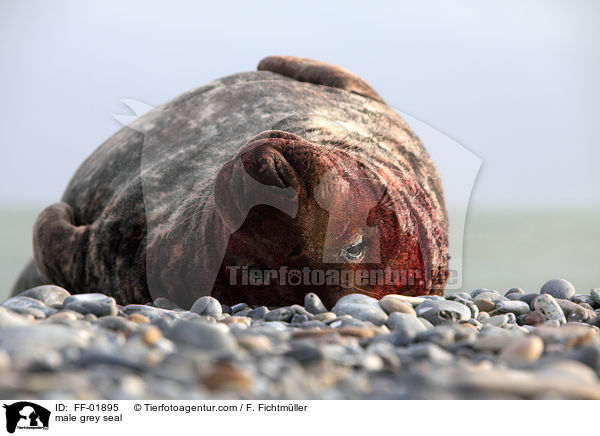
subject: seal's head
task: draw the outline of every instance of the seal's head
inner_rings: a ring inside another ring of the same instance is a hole
[[[224,302],[244,301],[250,304],[277,305],[299,303],[308,290],[317,293],[327,306],[332,306],[338,298],[349,293],[363,293],[378,298],[390,293],[421,294],[438,291],[446,276],[444,268],[428,271],[430,242],[443,246],[443,236],[441,232],[436,235],[427,234],[424,227],[432,227],[432,210],[419,186],[399,173],[348,152],[353,147],[327,147],[311,143],[292,133],[281,131],[266,131],[249,141],[240,151],[238,157],[224,166],[217,178],[214,192],[217,211],[232,231],[227,248],[212,294]]]

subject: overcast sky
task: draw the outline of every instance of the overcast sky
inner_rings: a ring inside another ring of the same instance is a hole
[[[291,6],[279,2],[209,2],[210,8],[183,2],[139,2],[105,1],[92,8],[82,2],[4,1],[0,2],[0,81],[2,93],[0,100],[0,205],[43,204],[58,200],[71,175],[96,146],[121,127],[112,115],[129,112],[120,100],[130,97],[156,106],[189,89],[230,73],[254,69],[262,57],[273,54],[292,54],[332,62],[353,71],[369,82],[390,105],[449,137],[483,161],[471,202],[472,207],[556,207],[588,205],[600,206],[600,83],[600,2],[588,1],[505,1],[409,2],[394,4],[361,1],[341,7],[303,1]],[[465,153],[433,153],[447,186],[474,175],[472,166],[461,172]],[[433,149],[444,147],[445,141],[425,145]]]

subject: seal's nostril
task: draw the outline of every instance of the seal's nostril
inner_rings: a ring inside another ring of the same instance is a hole
[[[290,257],[299,256],[301,252],[301,247],[300,245],[296,245],[293,249],[289,254],[288,257]]]

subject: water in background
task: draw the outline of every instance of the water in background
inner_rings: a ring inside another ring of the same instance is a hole
[[[562,277],[571,281],[579,292],[589,292],[590,288],[600,286],[600,210],[582,210],[552,211],[539,210],[523,211],[491,211],[468,213],[465,227],[463,255],[463,291],[483,287],[504,291],[512,287],[521,287],[527,291],[538,292],[542,284],[548,279]],[[39,209],[0,211],[0,301],[7,297],[19,272],[31,255],[31,230]],[[451,230],[461,224],[450,214]]]

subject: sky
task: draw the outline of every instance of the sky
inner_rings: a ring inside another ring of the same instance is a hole
[[[391,105],[467,151],[476,159],[444,149],[446,141],[428,143],[446,186],[465,186],[477,174],[470,205],[474,208],[550,208],[600,206],[600,141],[600,3],[591,1],[405,2],[345,2],[343,6],[313,2],[210,2],[210,8],[193,2],[144,2],[6,1],[0,1],[0,79],[2,94],[0,101],[0,206],[11,207],[56,202],[78,165],[102,142],[121,127],[112,114],[129,113],[122,99],[135,99],[154,106],[166,102],[182,92],[222,76],[253,69],[261,58],[274,54],[291,54],[336,63],[363,77]],[[448,204],[463,204],[464,197],[449,189]],[[474,160],[482,165],[473,171]]]

